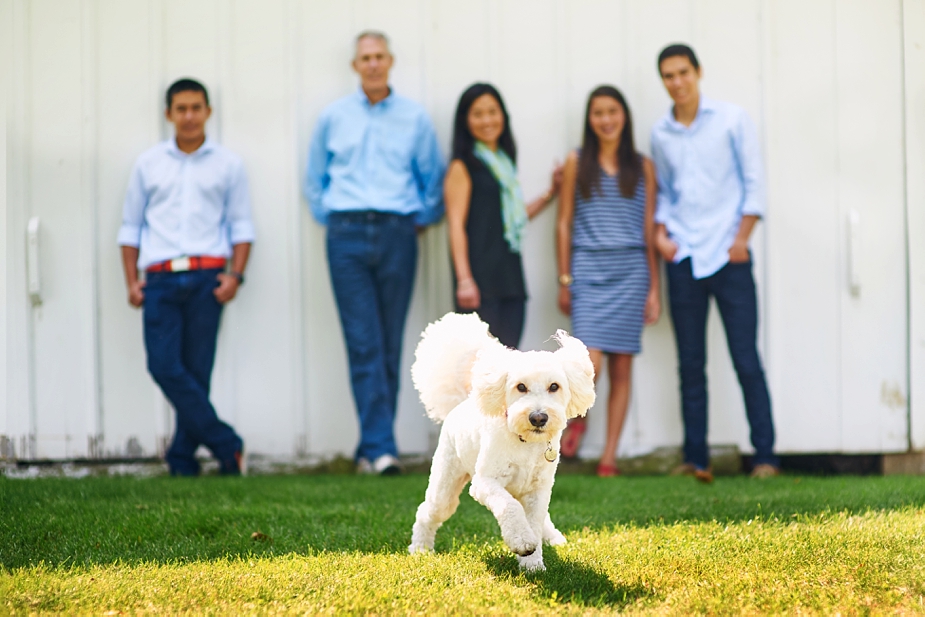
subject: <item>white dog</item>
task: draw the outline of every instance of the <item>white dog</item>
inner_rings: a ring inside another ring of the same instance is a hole
[[[542,542],[557,546],[567,541],[550,520],[548,509],[558,461],[559,439],[568,419],[583,415],[594,404],[594,371],[586,346],[560,329],[554,336],[561,348],[555,352],[521,352],[507,348],[488,334],[488,326],[475,315],[450,313],[425,329],[416,351],[411,375],[429,416],[444,423],[434,457],[424,502],[418,507],[409,552],[432,551],[437,530],[456,510],[462,490],[471,479],[470,495],[490,510],[498,521],[504,542],[517,556],[522,569],[543,571]]]

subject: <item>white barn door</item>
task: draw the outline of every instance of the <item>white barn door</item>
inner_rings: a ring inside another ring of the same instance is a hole
[[[900,1],[833,0],[813,3],[789,0],[767,3],[770,32],[766,138],[769,155],[769,194],[772,207],[768,216],[770,371],[779,449],[783,452],[895,452],[908,448],[907,301],[905,229],[902,18]]]

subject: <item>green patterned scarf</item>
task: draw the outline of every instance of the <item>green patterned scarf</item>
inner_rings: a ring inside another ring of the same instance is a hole
[[[476,141],[474,153],[489,169],[501,188],[501,211],[504,228],[504,236],[511,250],[516,253],[520,253],[521,241],[528,218],[520,185],[516,176],[516,169],[513,163],[506,153],[501,149],[493,151],[480,141]]]

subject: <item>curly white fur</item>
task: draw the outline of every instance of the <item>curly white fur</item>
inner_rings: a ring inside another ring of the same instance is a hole
[[[560,330],[554,335],[561,348],[555,352],[521,352],[506,348],[488,334],[488,327],[475,315],[449,314],[426,328],[415,354],[412,376],[429,416],[444,423],[433,462],[424,502],[418,507],[409,552],[432,551],[437,530],[456,510],[462,490],[471,479],[470,495],[493,513],[499,524],[504,542],[517,554],[521,568],[543,571],[542,541],[552,545],[564,544],[567,540],[554,526],[547,512],[556,470],[561,433],[568,419],[585,414],[595,401],[593,367],[584,344]],[[548,449],[556,456],[552,463],[545,458]]]

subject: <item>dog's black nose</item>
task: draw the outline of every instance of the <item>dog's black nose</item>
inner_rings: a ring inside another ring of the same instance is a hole
[[[545,412],[535,411],[530,413],[529,418],[531,424],[536,427],[540,427],[545,426],[548,420],[548,416]]]

